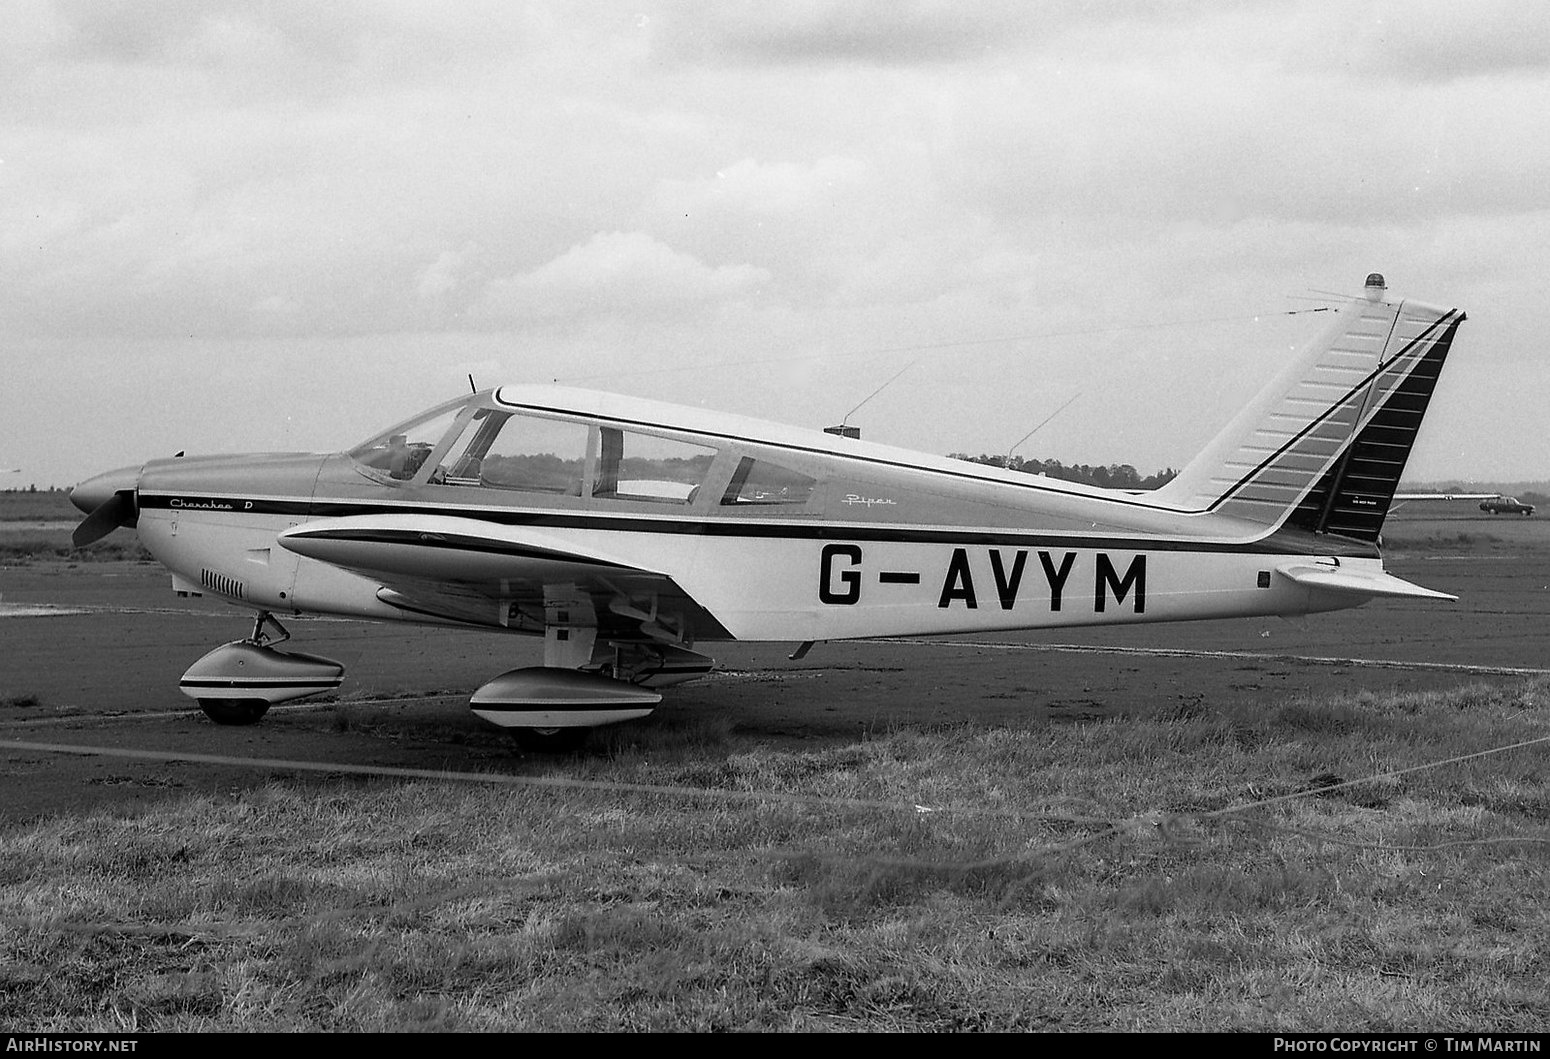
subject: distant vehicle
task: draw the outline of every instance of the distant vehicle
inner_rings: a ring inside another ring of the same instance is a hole
[[[1531,516],[1535,509],[1534,505],[1524,503],[1513,497],[1507,496],[1499,496],[1494,498],[1482,501],[1479,505],[1480,510],[1493,514],[1520,514],[1526,516]]]

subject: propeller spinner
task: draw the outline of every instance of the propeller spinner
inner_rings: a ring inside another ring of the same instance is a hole
[[[84,547],[106,536],[118,527],[134,527],[138,520],[137,485],[141,468],[136,466],[114,470],[94,477],[76,486],[69,495],[72,504],[88,515],[72,532],[72,544],[76,547]]]

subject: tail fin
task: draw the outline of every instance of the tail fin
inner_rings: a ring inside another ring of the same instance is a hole
[[[1382,275],[1368,276],[1366,294],[1341,310],[1330,330],[1294,360],[1181,474],[1157,493],[1158,500],[1186,510],[1208,510],[1260,523],[1376,541],[1463,313],[1406,300],[1387,300]]]

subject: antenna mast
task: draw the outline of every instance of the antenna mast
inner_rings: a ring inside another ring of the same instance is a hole
[[[871,393],[864,400],[847,412],[840,425],[824,428],[826,433],[847,437],[860,438],[860,432],[858,427],[849,427],[848,422],[850,416],[855,414],[858,410],[889,386],[911,368],[915,366],[915,362],[911,362]]]
[[[1003,459],[1002,465],[1004,470],[1008,468],[1011,457],[1017,448],[1027,441],[1032,435],[1057,416],[1082,395],[1078,392],[1070,397],[1060,406],[1042,420],[1031,430],[1009,448]]]

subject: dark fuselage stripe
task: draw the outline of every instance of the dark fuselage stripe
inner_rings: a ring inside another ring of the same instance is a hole
[[[650,700],[610,699],[576,701],[561,699],[526,700],[514,702],[476,701],[471,702],[471,709],[479,712],[503,714],[593,712],[598,711],[629,711],[650,710],[657,704]]]
[[[338,687],[342,682],[342,677],[308,679],[302,678],[276,678],[253,677],[249,678],[220,678],[182,679],[178,685],[182,688],[274,688],[279,689],[301,687]]]
[[[620,564],[548,549],[536,548],[487,538],[453,534],[379,530],[367,531],[332,530],[307,530],[303,528],[290,535],[296,540],[317,540],[353,543],[390,544],[508,555],[617,569],[627,569]]]
[[[1174,551],[1261,554],[1309,554],[1346,557],[1377,557],[1376,547],[1330,535],[1315,537],[1282,530],[1251,541],[1204,541],[1181,537],[1134,537],[1033,532],[1011,528],[917,529],[893,526],[813,523],[752,523],[733,519],[719,520],[646,518],[585,512],[516,510],[410,504],[400,505],[330,500],[309,501],[227,497],[211,498],[219,507],[195,507],[187,503],[190,494],[140,493],[141,510],[163,509],[293,517],[332,518],[378,515],[419,515],[464,518],[507,527],[701,535],[734,538],[1001,546],[1121,551]],[[175,499],[186,502],[174,509],[170,501]]]

